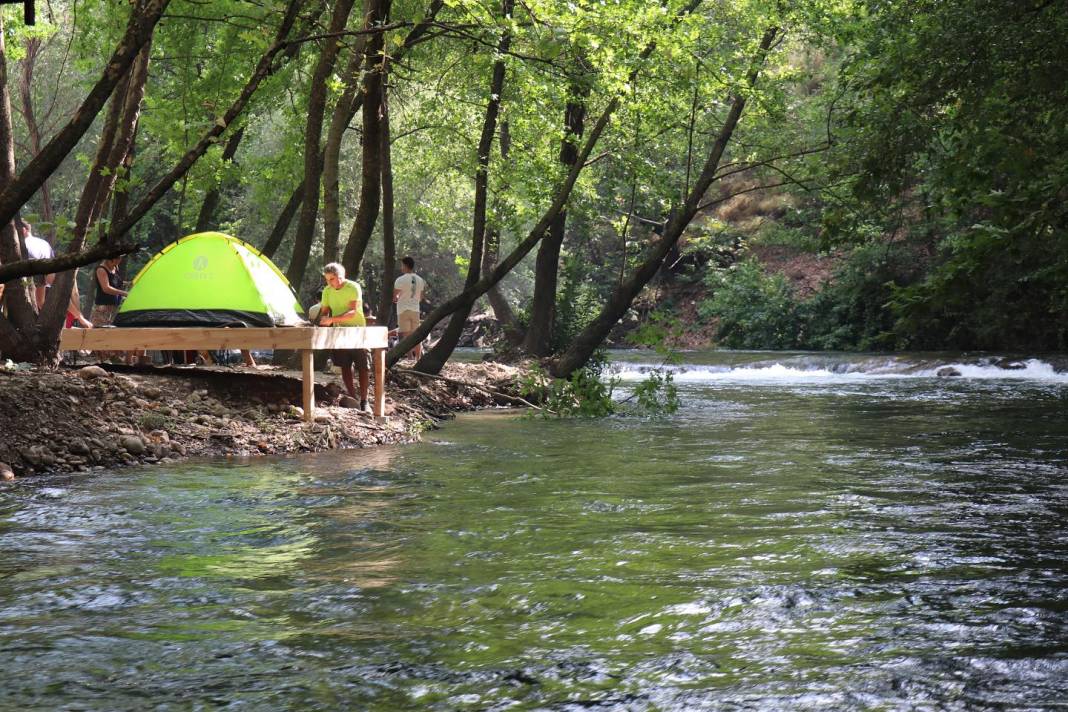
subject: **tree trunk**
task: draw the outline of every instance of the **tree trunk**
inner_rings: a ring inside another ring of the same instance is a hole
[[[497,53],[498,59],[493,64],[489,100],[477,150],[473,215],[472,241],[464,290],[469,291],[480,280],[486,237],[486,221],[488,194],[488,168],[493,139],[496,133],[505,76],[505,65],[503,58],[508,52],[512,38],[510,31],[506,30],[500,38]],[[455,349],[460,338],[474,301],[472,301],[453,312],[444,333],[435,346],[421,357],[414,369],[425,373],[438,374]],[[502,14],[506,21],[511,18],[515,0],[502,0]]]
[[[496,319],[503,329],[506,342],[512,346],[518,346],[523,338],[513,311],[498,285],[494,285],[487,291],[486,295]],[[488,274],[496,265],[499,253],[500,237],[500,230],[492,226],[487,232],[482,271]]]
[[[119,191],[113,191],[113,200],[111,218],[111,224],[117,224],[125,221],[128,215],[130,194],[128,189]],[[137,131],[140,124],[134,126],[134,135],[120,169],[119,177],[124,177],[130,175],[136,150],[136,141]],[[125,238],[125,234],[114,236],[119,239]]]
[[[369,36],[366,44],[362,90],[364,101],[361,142],[362,150],[362,163],[360,197],[356,215],[344,252],[342,261],[350,278],[355,279],[378,217],[380,200],[382,166],[381,161],[382,152],[381,119],[380,115],[384,58],[384,38],[381,32]],[[365,14],[364,29],[370,29],[383,22],[389,11],[389,0],[365,0]]]
[[[31,37],[26,40],[25,55],[21,63],[21,72],[19,78],[19,92],[23,115],[25,122],[30,145],[31,154],[35,156],[40,153],[42,146],[42,139],[33,102],[32,91],[36,61],[42,45],[40,38]],[[41,185],[41,215],[43,222],[52,225],[50,238],[53,245],[56,238],[56,231],[49,183],[46,179]]]
[[[488,274],[481,277],[477,283],[441,304],[422,321],[418,328],[397,344],[387,353],[387,365],[391,367],[427,335],[440,320],[461,308],[470,308],[474,301],[496,284],[517,265],[544,236],[550,224],[566,204],[575,183],[589,156],[619,104],[621,96],[617,93],[608,102],[586,140],[574,164],[557,190],[549,207],[524,240],[519,243],[513,251]],[[700,5],[701,0],[689,0],[686,6],[680,9],[673,20],[677,23]],[[650,42],[640,54],[639,60],[646,60],[656,48],[655,42]],[[635,69],[630,74],[629,81],[633,81],[639,69]]]
[[[643,261],[616,289],[596,319],[583,330],[564,353],[550,364],[550,371],[554,377],[564,378],[585,365],[642,289],[657,272],[665,257],[694,217],[705,194],[713,181],[721,159],[744,110],[747,97],[740,95],[734,98],[729,112],[707,157],[702,170],[682,205],[673,210],[662,235],[648,251]],[[778,35],[778,28],[768,28],[764,34],[747,76],[748,87],[754,86],[773,42]]]
[[[280,246],[303,198],[304,186],[303,182],[296,188],[280,214],[262,251],[267,257],[272,257]],[[422,20],[408,33],[402,46],[393,52],[392,58],[395,62],[402,57],[406,51],[419,42],[434,23],[437,15],[444,3],[444,0],[432,0]],[[356,114],[362,108],[364,97],[357,93],[353,98],[346,114],[339,123],[341,133],[348,128]],[[324,213],[324,224],[326,218]]]
[[[279,215],[265,244],[261,251],[267,258],[272,258],[283,240],[303,199],[304,193],[304,183],[302,182],[292,193]]]
[[[331,36],[324,39],[315,71],[311,80],[305,134],[304,157],[304,193],[293,250],[286,277],[298,292],[304,277],[314,236],[319,204],[319,180],[322,168],[322,152],[321,147],[322,127],[327,98],[327,81],[333,73],[339,47],[338,36]],[[344,31],[354,0],[337,0],[333,8],[329,31],[332,35]]]
[[[565,207],[552,223],[545,238],[539,246],[535,269],[535,282],[528,327],[522,346],[523,350],[532,355],[542,357],[549,355],[553,349],[553,337],[555,325],[556,295],[560,254],[565,234],[567,212]],[[584,129],[585,105],[585,95],[589,93],[580,82],[574,82],[570,89],[572,100],[565,106],[564,132],[559,157],[560,163],[570,169],[577,156],[576,140],[580,139]]]
[[[499,285],[495,284],[487,291],[486,295],[498,323],[502,326],[506,343],[513,347],[518,347],[524,336],[519,327],[518,322],[506,298],[500,289]],[[483,274],[492,272],[497,263],[500,247],[500,229],[495,225],[488,225],[482,267]],[[503,161],[508,161],[511,143],[508,121],[501,121],[499,136],[499,149]],[[501,191],[497,191],[494,212],[501,213]]]
[[[200,232],[208,231],[215,223],[215,213],[221,201],[222,183],[214,185],[206,194],[197,220],[195,231]],[[222,154],[222,160],[224,164],[232,162],[243,136],[245,128],[241,127],[230,136]]]
[[[32,361],[33,353],[27,348],[36,330],[36,308],[30,288],[24,281],[6,283],[3,297],[7,310],[7,318],[0,317],[0,350],[7,356],[20,361]],[[12,128],[11,104],[8,78],[5,33],[2,16],[0,16],[0,189],[7,188],[15,178],[14,138]],[[0,224],[0,263],[10,263],[21,261],[25,253],[11,221],[7,219]]]
[[[383,245],[382,282],[378,314],[378,324],[388,324],[393,302],[393,288],[397,259],[396,254],[394,220],[394,203],[390,119],[388,103],[388,84],[383,86],[381,119],[382,157],[382,223]],[[388,78],[388,58],[385,73]]]
[[[122,118],[107,160],[109,171],[102,179],[97,188],[96,203],[97,207],[96,214],[101,216],[113,192],[117,179],[122,172],[122,167],[130,154],[139,121],[142,102],[145,94],[150,56],[151,40],[146,42],[131,71],[129,84],[123,106]],[[72,249],[78,249],[82,245],[72,246]]]
[[[88,181],[83,193],[82,204],[88,204],[85,217],[92,221],[102,216],[111,197],[117,178],[121,174],[131,152],[145,92],[151,48],[151,38],[143,45],[124,83],[126,93],[116,92],[112,100],[121,106],[120,116],[112,131],[107,151],[98,151],[98,162],[104,152],[103,169],[95,171],[98,180]],[[50,289],[38,321],[38,348],[47,361],[59,361],[58,345],[56,338],[64,322],[74,282],[71,272],[59,275]],[[74,236],[68,250],[75,252],[81,249],[92,224],[76,224]]]
[[[365,35],[361,35],[351,53],[344,75],[344,89],[334,109],[323,152],[322,172],[323,194],[323,221],[324,237],[323,260],[327,263],[338,261],[340,226],[340,210],[339,177],[340,152],[345,133],[349,126],[352,116],[350,112],[357,99],[357,93],[360,88],[361,67],[363,63],[367,40]]]
[[[105,175],[113,168],[108,163],[122,119],[132,75],[132,71],[125,75],[113,94],[101,131],[97,146],[96,157],[84,184],[75,216],[72,240],[73,251],[80,249],[84,244],[87,233],[102,208],[97,202],[100,187]]]
[[[146,0],[134,6],[124,35],[107,63],[103,74],[71,119],[30,162],[18,177],[9,182],[0,193],[0,225],[9,222],[15,214],[57,168],[86,132],[120,80],[124,76],[143,45],[147,42],[170,0]]]

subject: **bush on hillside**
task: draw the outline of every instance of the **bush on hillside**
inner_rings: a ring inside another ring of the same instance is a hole
[[[915,254],[905,246],[870,244],[857,249],[837,268],[831,281],[808,299],[800,300],[784,275],[767,273],[759,262],[749,259],[730,268],[714,271],[705,280],[713,295],[700,306],[699,312],[703,318],[717,320],[717,343],[723,347],[760,349],[871,350],[894,348],[901,338],[895,331],[898,317],[890,306],[904,284],[908,284],[916,270]]]
[[[711,271],[705,280],[713,295],[699,307],[699,314],[704,318],[717,319],[717,339],[720,345],[731,348],[774,349],[795,348],[799,337],[800,325],[797,301],[786,278],[778,274],[768,275],[758,262],[747,260],[723,269]]]

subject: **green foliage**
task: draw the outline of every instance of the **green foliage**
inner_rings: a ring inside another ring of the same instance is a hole
[[[541,368],[535,367],[525,374],[521,383],[521,392],[526,396],[530,396],[540,400],[543,410],[534,413],[543,417],[571,418],[576,417],[604,417],[617,413],[617,405],[612,396],[619,379],[605,376],[606,360],[602,352],[583,368],[576,371],[566,379],[553,378]]]
[[[714,318],[718,321],[717,332],[719,344],[730,348],[785,349],[796,347],[800,336],[801,325],[798,306],[789,284],[783,276],[766,274],[759,263],[747,259],[728,268],[710,272],[705,283],[712,291],[712,297],[699,306],[699,314],[704,318]]]
[[[618,402],[613,396],[620,380],[607,372],[608,361],[604,351],[599,351],[585,367],[574,372],[566,379],[553,378],[537,365],[526,372],[521,380],[521,393],[540,402],[542,410],[531,412],[531,417],[556,418],[591,418],[615,415],[652,416],[666,415],[676,412],[681,405],[671,372],[661,368],[652,369],[645,380],[636,385],[632,395]]]
[[[597,316],[601,306],[601,297],[595,288],[595,284],[587,264],[576,254],[569,254],[564,258],[559,280],[556,302],[556,314],[551,342],[554,353],[566,348],[573,338]]]
[[[876,350],[894,348],[901,340],[900,327],[892,302],[910,289],[905,287],[919,270],[915,251],[903,245],[869,244],[856,249],[841,262],[828,282],[808,299],[800,300],[783,275],[768,275],[758,262],[746,261],[729,270],[722,270],[708,279],[715,294],[698,308],[703,317],[718,319],[717,338],[721,345],[733,348],[839,350]]]
[[[142,430],[147,431],[162,429],[169,425],[169,421],[167,417],[159,413],[149,412],[138,415],[138,424]]]
[[[678,391],[673,379],[673,375],[670,371],[660,368],[650,370],[646,379],[635,386],[634,395],[636,402],[636,412],[645,415],[669,415],[677,412],[681,404],[678,395]]]
[[[645,415],[668,415],[676,412],[681,405],[672,372],[662,366],[649,371],[646,379],[635,386],[631,399],[635,401],[634,412]],[[681,359],[680,355],[668,345],[670,336],[682,328],[679,320],[668,317],[654,316],[640,326],[632,338],[633,344],[644,347],[654,349],[661,358],[664,365],[679,363]]]
[[[894,314],[888,306],[899,283],[910,278],[910,272],[915,271],[916,253],[901,246],[877,244],[870,244],[858,248],[836,270],[831,281],[797,308],[803,326],[799,347],[817,350],[876,350],[892,348],[897,344],[894,334]]]
[[[977,0],[945,3],[922,0],[909,3],[869,3],[867,11],[851,29],[851,47],[841,75],[844,113],[837,170],[853,176],[826,224],[842,241],[856,243],[869,239],[852,229],[858,222],[880,222],[882,234],[905,234],[911,242],[926,242],[925,274],[894,291],[890,300],[896,345],[912,348],[1056,349],[1068,345],[1065,281],[1068,271],[1068,128],[1062,108],[1068,103],[1068,16],[1057,3],[1008,4]]]

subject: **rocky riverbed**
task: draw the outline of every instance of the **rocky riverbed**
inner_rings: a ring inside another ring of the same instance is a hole
[[[135,368],[90,366],[62,371],[0,370],[0,478],[7,479],[41,472],[102,470],[140,463],[166,462],[194,456],[240,456],[316,451],[337,448],[358,448],[417,440],[420,433],[457,411],[513,404],[517,370],[503,365],[487,364],[449,364],[440,378],[428,378],[400,370],[388,374],[386,416],[382,420],[344,405],[339,376],[317,373],[315,420],[307,424],[303,419],[299,376],[283,372],[220,368],[215,369]]]

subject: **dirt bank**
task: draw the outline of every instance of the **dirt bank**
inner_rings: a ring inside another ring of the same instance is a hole
[[[53,372],[0,369],[0,479],[43,472],[107,469],[139,463],[167,462],[191,456],[215,456],[309,452],[338,448],[358,448],[417,440],[421,432],[458,411],[512,404],[502,393],[515,393],[516,369],[488,363],[480,364],[449,364],[441,375],[450,380],[431,379],[400,371],[389,374],[387,385],[386,418],[380,422],[370,415],[339,405],[340,376],[317,373],[315,422],[305,424],[301,408],[301,382],[294,373],[245,369],[204,369],[91,367]]]

